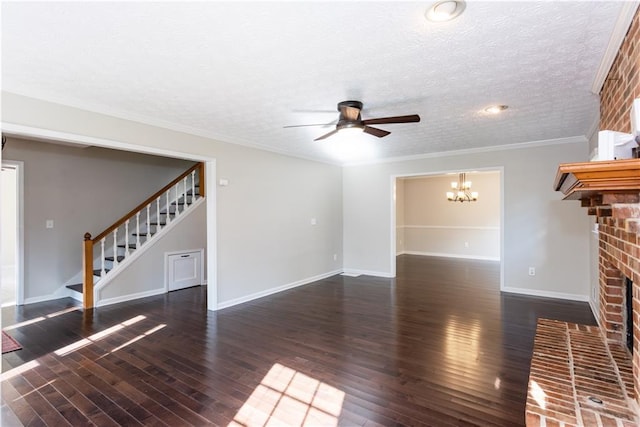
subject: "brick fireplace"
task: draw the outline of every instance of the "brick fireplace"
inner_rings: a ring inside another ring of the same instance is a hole
[[[598,322],[603,333],[609,341],[626,345],[626,296],[625,287],[631,283],[633,330],[633,384],[629,384],[636,402],[640,405],[640,205],[637,194],[624,196],[628,199],[620,202],[621,196],[610,196],[610,206],[597,207],[591,211],[597,216],[599,230],[599,281],[600,285]],[[636,203],[623,203],[630,200]]]

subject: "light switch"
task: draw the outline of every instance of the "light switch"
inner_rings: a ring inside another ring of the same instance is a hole
[[[311,218],[311,222],[310,220],[311,225],[316,225],[317,223],[317,222],[316,218]]]
[[[46,221],[46,225],[45,225],[47,229],[51,229],[54,228],[54,220],[50,219],[49,219],[47,220]]]

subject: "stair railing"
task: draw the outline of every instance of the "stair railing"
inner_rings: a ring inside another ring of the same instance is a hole
[[[173,216],[178,217],[191,204],[186,201],[191,196],[191,203],[195,202],[196,196],[205,197],[204,177],[205,163],[198,163],[186,171],[96,236],[92,238],[90,233],[85,233],[83,245],[83,306],[87,309],[94,307],[94,252],[97,247],[99,251],[100,267],[97,274],[102,278],[115,268],[136,250],[148,243],[152,235],[171,222]],[[108,253],[112,253],[112,270],[107,270],[105,266]],[[123,232],[124,238],[119,240],[118,233],[119,228]],[[118,247],[123,248],[122,256],[118,255]],[[156,227],[155,232],[151,234],[151,227]],[[131,241],[131,235],[135,235],[135,240]],[[163,215],[165,218],[164,223],[160,220]],[[141,216],[144,229],[141,229]],[[155,224],[151,221],[155,215]]]

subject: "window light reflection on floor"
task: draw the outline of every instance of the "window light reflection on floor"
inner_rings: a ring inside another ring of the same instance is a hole
[[[337,426],[339,416],[342,410],[345,393],[335,388],[276,362],[238,412],[228,427],[248,427],[272,425],[303,426]]]

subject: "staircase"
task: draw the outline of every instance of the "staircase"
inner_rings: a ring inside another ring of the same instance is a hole
[[[71,290],[82,294],[83,308],[94,308],[94,288],[104,286],[114,275],[116,271],[124,268],[138,257],[152,240],[169,231],[173,222],[195,205],[198,200],[204,197],[204,163],[198,163],[186,171],[106,229],[93,238],[87,231],[84,236],[83,265],[83,283],[66,286]]]

